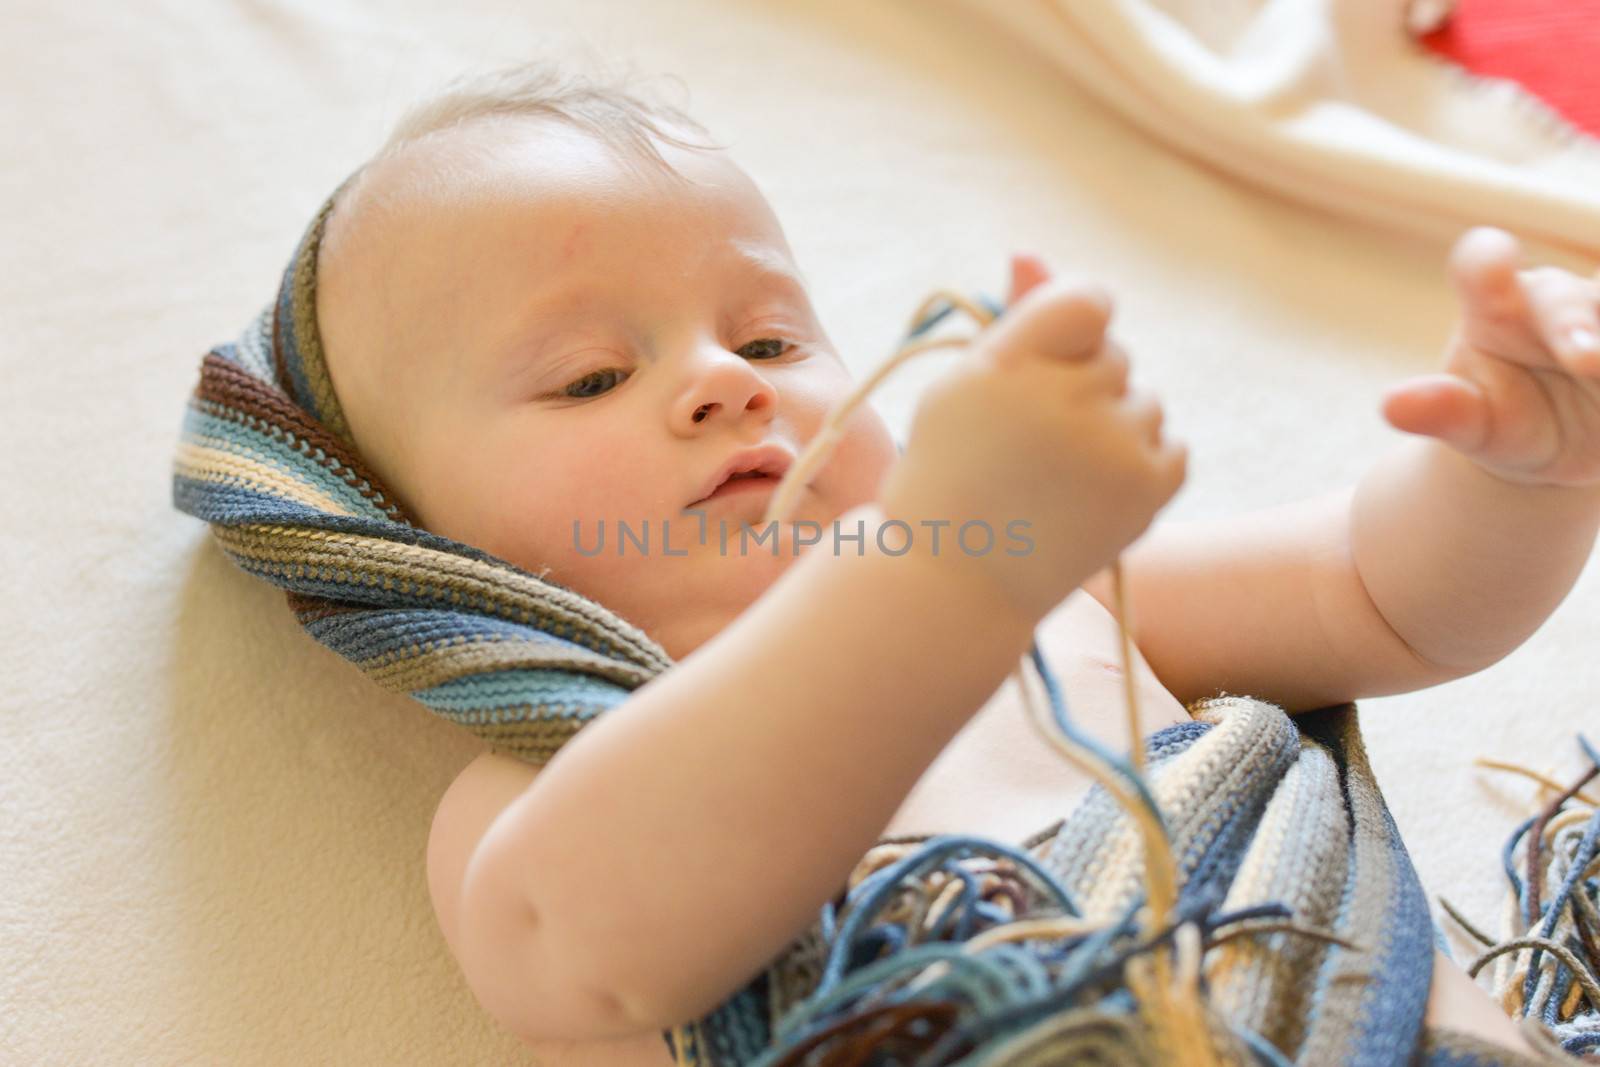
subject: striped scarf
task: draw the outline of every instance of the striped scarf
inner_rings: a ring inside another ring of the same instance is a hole
[[[237,566],[286,590],[289,606],[309,634],[389,689],[404,693],[513,756],[541,765],[586,723],[672,664],[666,652],[644,633],[591,599],[468,545],[431,534],[417,526],[364,466],[334,395],[318,333],[315,302],[317,250],[338,189],[315,215],[283,276],[277,296],[234,341],[216,346],[203,357],[199,382],[186,409],[174,466],[173,497],[176,508],[208,522],[219,546]]]
[[[338,189],[314,216],[285,271],[277,294],[236,339],[208,351],[186,411],[172,475],[175,507],[205,522],[235,565],[285,590],[290,610],[310,635],[373,678],[529,764],[543,764],[583,726],[673,663],[649,636],[592,600],[480,550],[422,530],[365,467],[334,395],[317,329],[317,250]],[[679,1065],[900,1062],[887,1048],[902,1040],[930,1055],[922,1064],[1180,1063],[1162,1043],[1163,1024],[1128,994],[1125,979],[1152,947],[1136,945],[1130,918],[1140,902],[1141,856],[1127,819],[1098,784],[1035,855],[976,838],[883,839],[806,930],[763,972],[706,1017],[662,1032]],[[1455,1066],[1526,1063],[1468,1038],[1422,1028],[1434,946],[1423,892],[1364,757],[1352,704],[1291,719],[1272,704],[1229,697],[1196,709],[1196,722],[1166,728],[1148,739],[1148,778],[1180,860],[1182,924],[1201,946],[1214,1062]],[[964,954],[959,946],[992,926],[1031,915],[1075,916],[1083,925],[1077,935],[998,943]],[[936,922],[924,938],[902,913],[917,898]],[[949,926],[953,896],[967,913]]]
[[[1354,703],[1291,716],[1269,701],[1226,695],[1189,705],[1195,721],[1167,726],[1146,738],[1146,781],[1162,812],[1180,872],[1179,920],[1148,942],[1137,937],[1132,918],[1143,901],[1143,857],[1133,823],[1098,783],[1068,816],[1018,847],[965,834],[883,838],[857,866],[840,892],[767,971],[709,1017],[672,1032],[679,1063],[781,1067],[864,1064],[1156,1067],[1189,1063],[1386,1067],[1502,1067],[1575,1063],[1532,1018],[1519,1027],[1541,1057],[1520,1055],[1462,1032],[1423,1026],[1436,943],[1423,890],[1367,760]],[[1128,968],[1187,922],[1199,933],[1211,1059],[1171,1043],[1165,1021],[1127,992]],[[1026,926],[1064,917],[1079,930],[1028,937]]]

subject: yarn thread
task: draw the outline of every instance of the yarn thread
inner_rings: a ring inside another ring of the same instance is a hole
[[[1506,936],[1496,941],[1441,896],[1441,908],[1484,949],[1466,969],[1474,978],[1492,962],[1493,995],[1511,1017],[1535,1020],[1550,1031],[1568,1053],[1600,1055],[1600,824],[1600,803],[1582,788],[1600,776],[1600,754],[1581,732],[1576,741],[1589,767],[1569,786],[1563,787],[1546,774],[1507,761],[1481,758],[1474,761],[1480,766],[1522,775],[1538,784],[1534,812],[1510,834],[1501,852],[1509,887],[1505,915]]]

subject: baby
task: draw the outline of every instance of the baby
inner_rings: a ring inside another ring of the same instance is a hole
[[[1129,360],[1107,334],[1111,300],[1097,287],[1056,280],[1036,256],[1013,257],[1008,309],[921,399],[903,454],[872,407],[861,405],[771,544],[740,550],[716,529],[759,524],[777,482],[855,383],[819,321],[779,223],[753,182],[683,114],[598,85],[559,86],[532,74],[503,99],[456,97],[408,121],[330,216],[319,262],[319,321],[330,374],[351,432],[372,468],[420,525],[580,590],[651,634],[679,663],[586,727],[541,770],[492,751],[475,759],[444,794],[429,838],[428,881],[442,932],[482,1006],[552,1063],[670,1064],[660,1031],[712,1009],[809,924],[867,849],[887,833],[966,832],[1015,842],[1066,814],[1090,785],[1029,727],[1008,676],[1036,636],[1083,726],[1112,746],[1127,747],[1108,565],[1121,554],[1135,616],[1132,664],[1146,732],[1189,718],[1185,706],[1221,691],[1252,694],[1294,712],[1427,687],[1483,669],[1523,642],[1560,602],[1584,564],[1600,520],[1600,347],[1596,285],[1557,269],[1519,271],[1517,242],[1497,230],[1470,231],[1450,257],[1465,308],[1440,374],[1402,382],[1383,397],[1385,418],[1413,436],[1354,485],[1255,515],[1146,528],[1185,480],[1186,448],[1163,436],[1155,397],[1128,387]],[[1428,1021],[1526,1050],[1514,1023],[1456,966],[1437,954]],[[601,521],[671,530],[672,551],[594,551]],[[1025,522],[1029,550],[957,551],[955,528],[980,519],[997,533]],[[817,523],[831,535],[796,553],[799,520]]]

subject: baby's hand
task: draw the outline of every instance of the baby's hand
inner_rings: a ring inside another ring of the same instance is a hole
[[[1449,343],[1444,373],[1412,378],[1385,391],[1381,413],[1397,429],[1438,439],[1505,480],[1530,485],[1585,486],[1600,482],[1600,284],[1554,267],[1517,270],[1522,252],[1515,238],[1501,230],[1479,226],[1458,239],[1451,253],[1450,268],[1465,310]]]
[[[1014,258],[1010,307],[971,344],[966,362],[929,387],[915,413],[905,455],[892,470],[881,495],[885,516],[910,523],[948,521],[944,563],[964,567],[1035,622],[1140,535],[1184,481],[1187,451],[1181,443],[1161,438],[1161,407],[1152,395],[1127,390],[1127,356],[1104,334],[1110,315],[1109,299],[1097,288],[1053,283],[1037,259]],[[996,538],[993,549],[968,559],[951,539],[965,521],[988,522]],[[1031,547],[1024,551],[1007,537],[1012,520],[1022,520]]]

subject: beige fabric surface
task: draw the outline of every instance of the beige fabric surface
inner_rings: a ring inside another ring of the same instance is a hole
[[[462,70],[537,54],[593,53],[682,78],[687,106],[723,138],[775,204],[834,339],[861,373],[888,353],[917,302],[935,286],[1002,290],[1007,252],[1025,248],[1112,289],[1135,381],[1163,397],[1169,433],[1190,443],[1190,479],[1161,522],[1262,508],[1350,482],[1399,440],[1376,411],[1385,384],[1436,367],[1455,309],[1439,241],[1399,236],[1270,195],[1165,147],[1074,87],[1048,59],[970,11],[904,0],[779,3],[467,0],[447,5],[356,0],[66,5],[27,0],[7,5],[0,41],[0,320],[6,391],[0,450],[5,459],[8,679],[0,697],[0,1063],[534,1063],[475,1006],[434,926],[422,868],[429,817],[445,785],[483,747],[406,699],[384,693],[299,631],[277,592],[234,569],[169,499],[169,458],[202,352],[236,333],[269,296],[309,216],[417,94]],[[1593,565],[1547,625],[1500,665],[1443,688],[1362,703],[1372,762],[1426,883],[1486,923],[1499,922],[1498,847],[1531,795],[1523,784],[1471,768],[1479,753],[1570,771],[1575,727],[1595,728],[1600,589]],[[921,385],[944,364],[932,357],[900,375],[879,407],[901,431]]]

